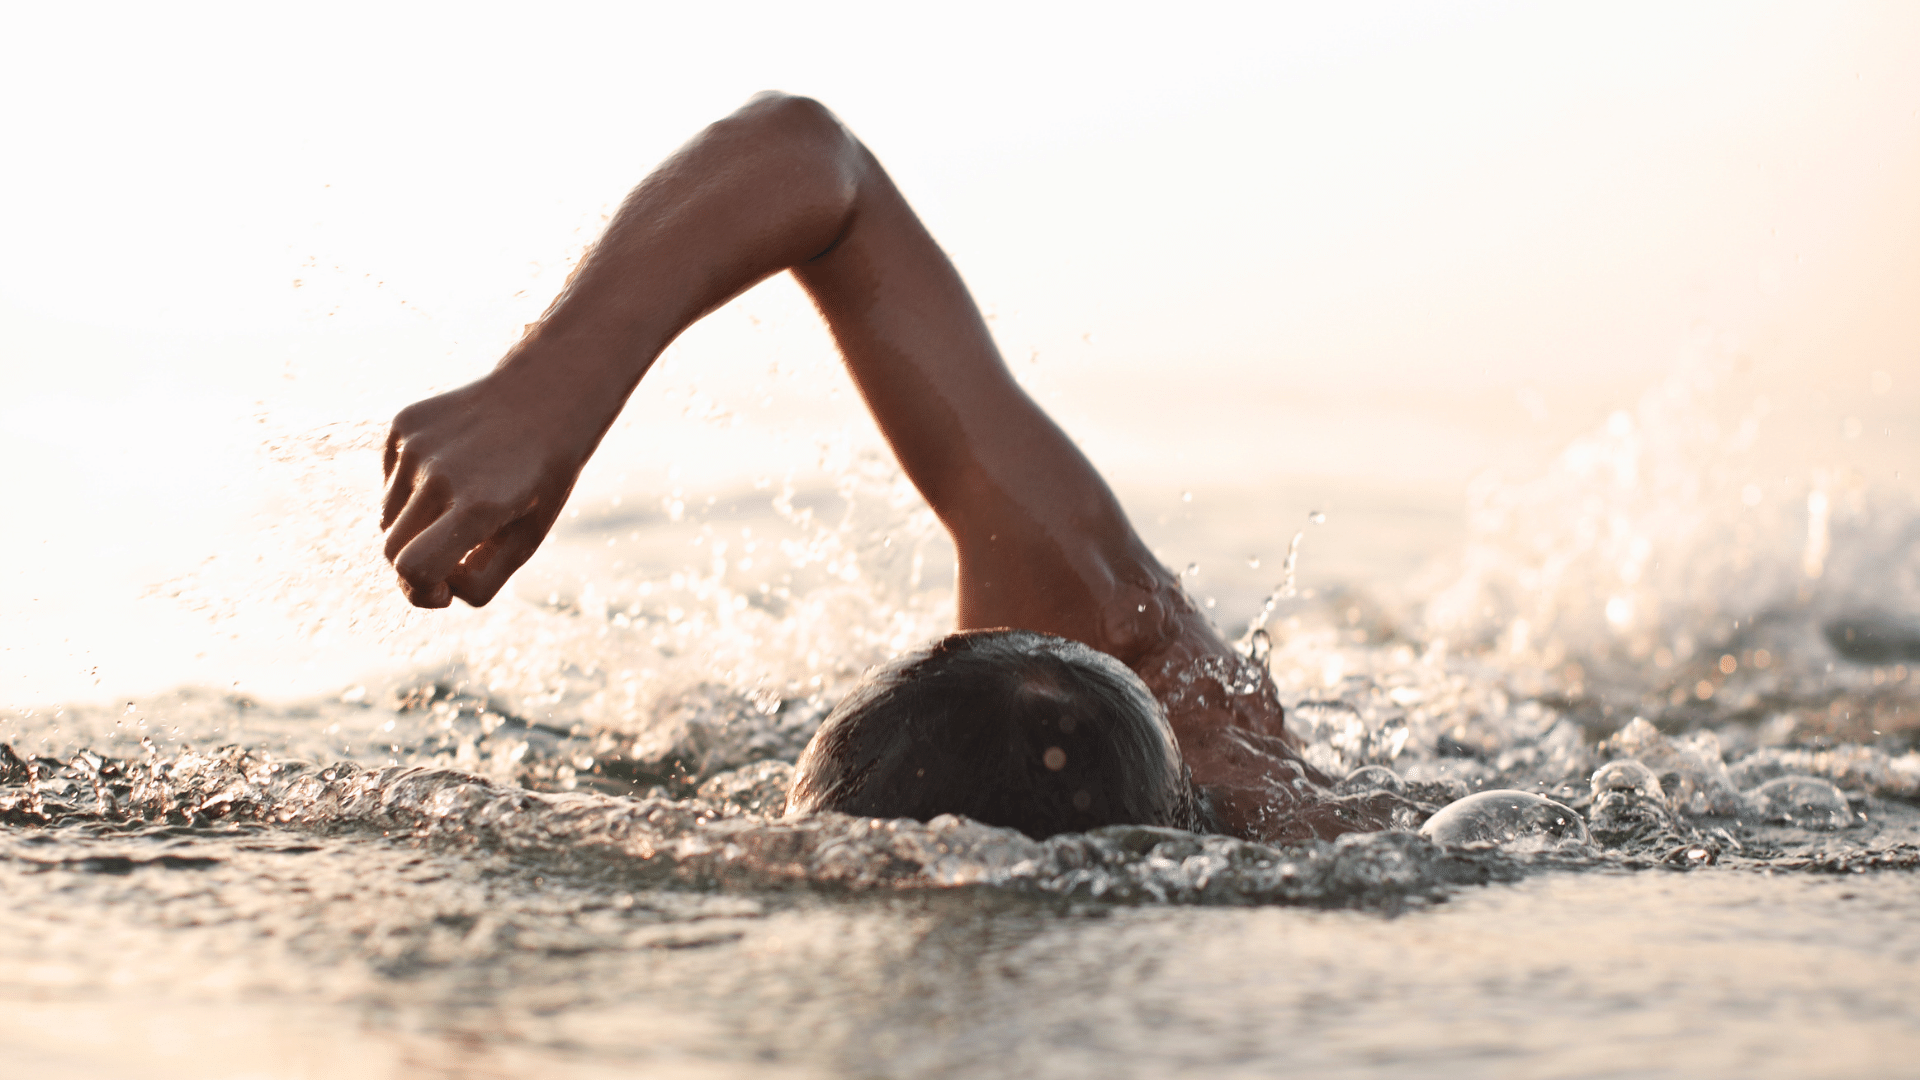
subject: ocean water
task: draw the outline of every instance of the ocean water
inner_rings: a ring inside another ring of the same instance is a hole
[[[294,701],[195,687],[135,700],[20,706],[0,720],[0,1026],[19,1074],[186,1076],[1263,1076],[1290,1069],[1328,1076],[1888,1076],[1906,1073],[1920,1048],[1920,752],[1920,513],[1882,460],[1854,453],[1862,421],[1836,427],[1834,449],[1792,427],[1827,423],[1757,393],[1733,360],[1707,349],[1571,443],[1474,482],[1457,513],[1359,482],[1275,527],[1264,484],[1215,472],[1174,493],[1120,488],[1144,533],[1228,634],[1269,664],[1312,761],[1350,788],[1404,795],[1398,829],[1291,849],[1140,827],[1038,841],[971,822],[781,817],[786,778],[812,730],[865,666],[945,630],[952,618],[952,554],[930,513],[872,443],[825,431],[781,470],[747,480],[654,476],[580,496],[543,556],[487,611],[424,616],[401,607],[369,545],[367,469],[379,425],[336,425],[271,440],[287,494],[253,558],[211,562],[154,590],[189,617],[241,636],[263,603],[296,630],[288,650],[370,642],[380,655],[337,692]],[[1880,452],[1897,465],[1915,433],[1887,426]]]

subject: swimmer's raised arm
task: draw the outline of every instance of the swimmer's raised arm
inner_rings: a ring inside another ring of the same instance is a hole
[[[395,420],[387,451],[386,550],[411,601],[421,606],[488,602],[543,540],[585,462],[655,358],[687,326],[767,276],[791,269],[822,312],[873,415],[906,471],[954,537],[959,551],[960,627],[1018,626],[1082,640],[1131,663],[1155,643],[1182,597],[1176,581],[1141,544],[1106,485],[1080,452],[1013,381],[965,285],[871,153],[822,106],[806,99],[766,93],[694,138],[635,189],[552,307],[488,377],[408,409]]]

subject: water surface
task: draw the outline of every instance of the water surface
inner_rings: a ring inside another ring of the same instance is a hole
[[[1920,513],[1868,471],[1767,441],[1775,410],[1720,364],[1693,363],[1526,475],[1477,482],[1442,561],[1398,577],[1430,544],[1431,505],[1396,510],[1390,487],[1345,493],[1382,553],[1311,573],[1317,549],[1341,544],[1339,509],[1322,526],[1301,514],[1259,548],[1266,497],[1221,477],[1183,492],[1127,496],[1146,534],[1230,635],[1267,660],[1313,762],[1350,785],[1404,796],[1396,830],[1291,849],[1130,827],[1040,842],[954,818],[925,823],[778,816],[791,761],[864,666],[942,631],[951,619],[951,553],[927,512],[882,455],[826,440],[815,466],[712,489],[642,487],[582,506],[500,606],[428,621],[399,609],[365,546],[363,492],[326,471],[365,449],[336,429],[284,449],[307,508],[289,511],[274,542],[307,555],[297,576],[196,575],[161,589],[220,626],[243,627],[248,604],[278,603],[309,637],[368,635],[395,659],[319,699],[258,700],[234,688],[16,709],[0,720],[1,1018],[15,1061],[81,1075],[283,1076],[916,1075],[1175,1075],[1852,1076],[1897,1074],[1920,1048],[1913,955],[1920,840],[1915,671],[1920,662]]]

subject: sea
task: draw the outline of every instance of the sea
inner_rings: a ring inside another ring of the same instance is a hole
[[[1333,423],[1263,411],[1221,392],[1191,420],[1107,411],[1065,384],[1042,396],[1108,472],[1142,533],[1228,637],[1268,664],[1311,761],[1350,790],[1395,791],[1404,805],[1392,830],[1290,848],[1139,826],[1038,840],[974,822],[783,816],[792,762],[863,669],[951,627],[953,551],[930,513],[859,418],[775,438],[755,433],[752,394],[665,393],[690,435],[676,464],[647,463],[619,428],[541,555],[489,609],[421,614],[399,603],[376,549],[378,416],[262,424],[256,461],[271,493],[244,537],[149,583],[179,633],[326,664],[326,688],[270,692],[198,669],[175,688],[17,704],[0,716],[0,1024],[9,1076],[279,1077],[1893,1077],[1920,1071],[1920,514],[1898,469],[1920,435],[1904,422],[1762,386],[1737,352],[1702,339],[1635,395],[1459,486],[1425,482],[1424,465],[1540,408],[1526,396],[1485,414]],[[1386,460],[1363,476],[1287,472],[1305,452]],[[702,456],[732,440],[762,447],[754,465],[702,469]],[[1223,460],[1205,450],[1223,425],[1261,452]],[[1857,395],[1870,402],[1895,376],[1875,371]]]

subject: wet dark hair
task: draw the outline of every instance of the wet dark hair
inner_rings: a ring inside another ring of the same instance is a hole
[[[1143,682],[1117,659],[1076,642],[1021,629],[960,632],[876,667],[830,714],[800,757],[787,812],[828,810],[863,816],[927,820],[942,814],[959,814],[993,825],[1013,827],[1036,839],[1114,824],[1146,824],[1198,829],[1203,823],[1186,767],[1163,711]]]

